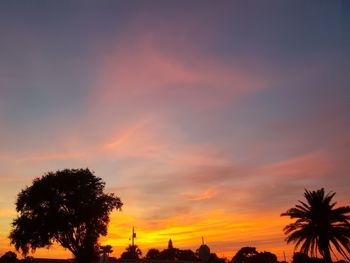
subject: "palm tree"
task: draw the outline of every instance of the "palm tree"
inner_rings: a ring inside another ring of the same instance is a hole
[[[331,251],[334,255],[333,248],[334,248],[343,256],[348,260],[350,260],[349,256],[350,250],[350,216],[347,214],[350,213],[350,206],[334,208],[336,203],[330,203],[336,192],[330,192],[326,195],[323,188],[319,190],[313,191],[305,190],[304,196],[307,202],[300,201],[296,206],[281,214],[281,216],[288,216],[292,219],[297,219],[294,223],[287,225],[284,229],[285,234],[288,235],[286,239],[287,243],[294,242],[296,250],[301,245],[300,252],[305,253],[310,252],[311,256],[317,255],[318,250],[326,262],[332,262],[331,257]]]

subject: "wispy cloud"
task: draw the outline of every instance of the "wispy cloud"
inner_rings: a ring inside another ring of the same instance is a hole
[[[210,199],[216,195],[217,193],[217,191],[215,189],[211,188],[208,189],[202,192],[198,193],[185,193],[183,194],[185,198],[191,201],[198,201]]]
[[[163,151],[164,145],[155,136],[152,132],[149,126],[152,125],[152,122],[146,120],[142,120],[138,122],[129,126],[127,126],[120,131],[111,139],[106,142],[103,146],[103,150],[110,152],[112,154],[117,154],[123,157],[140,157],[144,158],[153,156],[157,155]]]
[[[232,97],[254,92],[267,87],[268,80],[263,74],[242,69],[238,63],[223,64],[218,57],[210,56],[206,57],[195,52],[195,47],[187,46],[189,55],[186,60],[174,52],[164,52],[157,48],[157,40],[140,31],[137,43],[131,44],[117,41],[115,50],[106,56],[101,62],[99,69],[98,80],[96,84],[96,91],[92,96],[93,100],[104,104],[117,103],[122,106],[126,100],[134,101],[133,107],[135,111],[141,105],[150,103],[162,104],[162,99],[167,103],[171,99],[183,103],[202,108],[221,105],[225,102],[229,102]]]

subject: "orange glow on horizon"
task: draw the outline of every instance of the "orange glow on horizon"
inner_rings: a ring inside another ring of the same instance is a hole
[[[166,248],[169,239],[172,239],[174,246],[183,249],[189,248],[194,251],[201,245],[201,237],[205,236],[205,242],[210,246],[211,250],[220,256],[224,255],[230,259],[238,249],[244,246],[255,246],[260,251],[267,250],[277,254],[279,258],[283,255],[283,251],[290,255],[291,246],[287,247],[283,242],[284,237],[282,229],[289,221],[285,218],[279,217],[278,213],[275,218],[268,215],[247,215],[243,216],[238,213],[229,213],[218,210],[208,211],[192,217],[185,214],[178,214],[167,218],[155,220],[145,221],[132,216],[121,213],[113,214],[109,229],[109,235],[100,241],[104,244],[111,244],[114,248],[114,254],[120,255],[130,243],[129,239],[132,227],[135,226],[137,234],[136,243],[141,249],[145,255],[148,249],[152,248],[156,248],[161,250]],[[221,242],[225,243],[221,249],[220,246]],[[276,236],[281,240],[274,240]]]
[[[113,248],[112,256],[119,257],[120,255],[130,243],[131,229],[135,225],[137,236],[135,243],[141,248],[144,257],[150,248],[165,249],[169,239],[172,239],[174,246],[183,249],[192,249],[194,252],[201,244],[201,237],[204,236],[206,245],[208,244],[212,252],[216,253],[220,257],[224,256],[230,259],[236,253],[238,249],[244,246],[256,246],[258,251],[271,251],[281,258],[284,250],[289,258],[292,254],[292,247],[282,242],[283,238],[282,228],[289,221],[285,218],[281,218],[277,215],[273,217],[266,215],[247,215],[243,216],[238,213],[229,213],[219,210],[207,211],[192,217],[187,215],[179,214],[166,218],[156,220],[146,221],[133,215],[122,212],[112,212],[111,221],[109,225],[108,236],[99,238],[102,245],[110,244]],[[55,244],[48,249],[38,249],[33,256],[38,257],[65,258],[72,258],[71,252]],[[2,242],[2,252],[15,249],[4,242]],[[280,240],[274,240],[276,236],[280,236]]]

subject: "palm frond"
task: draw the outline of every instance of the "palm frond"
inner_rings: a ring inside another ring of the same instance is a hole
[[[335,208],[336,202],[331,202],[336,193],[334,192],[328,192],[326,195],[324,188],[314,191],[312,191],[305,189],[304,196],[307,202],[298,201],[298,204],[281,214],[281,216],[288,216],[296,221],[284,227],[284,232],[287,236],[286,241],[288,243],[295,243],[295,249],[300,248],[300,252],[311,254],[311,257],[319,252],[324,258],[330,259],[330,252],[334,253],[333,248],[348,260],[350,260],[349,256],[350,252],[350,207],[346,206]]]

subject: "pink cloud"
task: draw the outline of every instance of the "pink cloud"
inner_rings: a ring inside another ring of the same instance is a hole
[[[217,190],[213,188],[210,188],[206,190],[198,193],[184,193],[183,196],[187,199],[191,201],[200,201],[210,199],[214,197],[217,193]]]
[[[98,67],[95,88],[91,98],[100,105],[115,103],[135,103],[136,109],[138,100],[151,99],[155,97],[161,100],[167,94],[177,99],[190,100],[193,106],[204,107],[222,104],[227,99],[256,91],[267,87],[268,79],[261,73],[241,67],[239,62],[241,58],[237,58],[237,61],[230,64],[224,63],[217,58],[198,54],[195,48],[190,46],[186,47],[188,56],[184,58],[181,54],[166,52],[157,47],[157,39],[149,37],[142,33],[135,44],[118,43],[114,51],[104,57]]]
[[[102,147],[102,151],[104,151],[108,154],[118,154],[118,156],[131,157],[142,157],[144,158],[156,155],[163,151],[165,145],[159,140],[148,126],[152,123],[149,119],[145,119],[126,126],[120,128],[112,138],[106,140]]]
[[[298,156],[262,167],[261,172],[267,175],[271,176],[294,177],[313,178],[323,176],[330,173],[333,168],[333,164],[325,153],[321,152],[314,152],[299,156]]]

